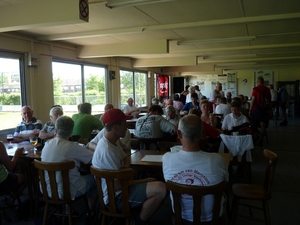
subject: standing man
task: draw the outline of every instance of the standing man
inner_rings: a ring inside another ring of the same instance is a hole
[[[224,97],[224,92],[222,90],[222,84],[218,82],[217,82],[215,90],[214,90],[211,92],[209,101],[211,102],[215,102],[215,101],[217,97],[217,96]]]
[[[30,137],[39,135],[39,132],[42,128],[42,122],[34,117],[33,114],[33,110],[29,107],[31,106],[23,106],[21,110],[22,120],[22,122],[18,124],[15,130],[14,134],[14,138],[13,142],[18,143],[25,142],[29,142]]]
[[[286,126],[288,124],[287,120],[286,107],[288,98],[288,94],[286,89],[279,80],[276,84],[278,92],[278,105],[281,109],[283,117],[284,120],[280,123],[280,126]]]
[[[103,122],[107,132],[103,138],[98,143],[92,161],[93,166],[100,169],[111,170],[119,170],[123,168],[126,155],[121,147],[116,143],[120,138],[125,136],[127,128],[126,120],[130,118],[118,109],[113,109],[106,112],[103,116]],[[135,224],[146,224],[151,215],[156,211],[165,197],[166,193],[165,183],[157,181],[153,178],[148,178],[141,180],[133,180],[129,182],[131,186],[129,196],[129,200],[131,208],[142,206],[142,208],[139,217],[136,219]],[[102,185],[104,196],[103,196],[105,204],[109,204],[106,185],[104,182]],[[121,193],[120,185],[118,180],[115,180],[116,194],[117,195]]]
[[[200,118],[195,115],[187,115],[180,120],[177,133],[182,145],[182,150],[176,153],[166,153],[163,157],[162,161],[163,165],[163,172],[165,180],[187,185],[202,186],[211,186],[219,183],[223,181],[228,181],[228,171],[223,157],[215,153],[209,153],[201,151],[199,147],[199,142],[202,135],[202,122]],[[182,195],[182,219],[191,223],[193,220],[193,201],[191,196],[187,195]],[[213,196],[206,196],[202,198],[201,222],[207,222],[212,220]],[[222,203],[221,205],[221,211],[223,210]],[[172,203],[173,205],[173,200],[171,197]]]
[[[136,118],[137,118],[139,114],[139,109],[132,103],[134,102],[133,98],[128,98],[127,103],[129,104],[125,106],[123,110],[124,114],[127,115],[131,115]]]
[[[201,101],[201,99],[203,96],[199,88],[199,85],[195,85],[195,92],[197,93],[198,97],[198,101]]]
[[[261,146],[263,145],[263,140],[266,133],[266,127],[269,121],[269,112],[270,114],[272,109],[271,102],[271,96],[270,89],[264,86],[264,81],[263,77],[259,77],[257,81],[257,86],[253,88],[252,95],[249,112],[251,117],[251,123],[256,125],[256,126],[261,128],[260,131],[260,136],[258,144]]]

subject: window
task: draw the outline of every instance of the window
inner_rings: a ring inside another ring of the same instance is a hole
[[[143,107],[147,105],[147,90],[146,73],[140,72],[136,72],[130,71],[120,70],[120,79],[121,99],[121,108],[122,110],[127,103],[127,99],[131,97],[135,100],[134,101],[135,105],[139,107]]]
[[[56,105],[62,105],[64,110],[64,114],[70,116],[78,111],[77,105],[83,102],[88,102],[92,104],[92,114],[98,114],[104,111],[104,106],[107,101],[107,97],[105,92],[106,86],[106,71],[107,71],[104,67],[79,64],[75,64],[62,62],[53,62],[52,65],[53,69],[54,103]]]
[[[15,128],[17,124],[21,121],[20,110],[22,105],[25,104],[25,90],[20,87],[25,87],[24,78],[24,56],[20,54],[13,54],[0,52],[0,131],[3,130]]]

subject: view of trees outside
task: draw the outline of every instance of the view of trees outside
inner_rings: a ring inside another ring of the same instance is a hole
[[[121,108],[122,110],[127,103],[128,98],[132,97],[134,99],[135,103],[138,107],[142,107],[147,105],[147,98],[146,100],[147,92],[146,94],[147,88],[146,77],[146,73],[135,72],[131,71],[120,70],[120,82],[121,102]]]
[[[19,59],[4,58],[0,58],[0,131],[6,129],[12,128],[16,126],[21,120],[20,111],[21,105],[21,101],[20,70],[20,63]]]
[[[106,92],[105,94],[106,83],[105,79],[106,69],[101,67],[81,65],[57,62],[52,62],[53,72],[53,82],[54,104],[58,105],[62,105],[64,110],[64,114],[70,116],[75,113],[77,113],[77,105],[84,101],[92,104],[92,114],[98,114],[104,111],[104,106],[106,103]],[[82,77],[84,77],[84,93],[83,90]],[[83,67],[83,76],[81,73]]]

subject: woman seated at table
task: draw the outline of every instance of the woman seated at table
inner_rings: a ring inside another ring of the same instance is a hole
[[[25,187],[27,179],[26,175],[12,172],[16,166],[18,159],[21,154],[23,154],[24,148],[18,148],[15,152],[14,157],[11,159],[7,154],[5,145],[1,141],[0,144],[0,192],[3,192],[17,190],[20,195],[21,193]]]
[[[201,112],[202,112],[201,116],[201,120],[206,123],[215,128],[216,128],[217,120],[217,119],[212,113],[211,114],[209,110],[210,108],[210,103],[206,100],[202,100],[200,104]]]

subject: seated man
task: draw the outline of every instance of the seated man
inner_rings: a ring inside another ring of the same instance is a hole
[[[125,106],[123,110],[123,111],[125,114],[126,115],[131,115],[136,118],[138,117],[139,113],[139,109],[133,104],[134,100],[132,98],[128,98],[127,103],[129,104]]]
[[[182,118],[180,116],[176,114],[176,109],[171,105],[169,105],[165,108],[166,116],[167,114],[166,118],[168,121],[175,125],[176,125],[180,122],[178,121]]]
[[[119,170],[123,168],[125,159],[126,155],[121,147],[117,143],[120,137],[124,137],[127,129],[126,121],[129,117],[124,114],[120,109],[113,109],[106,112],[103,116],[103,121],[106,131],[107,131],[105,135],[98,143],[92,161],[93,166],[100,169],[111,170]],[[148,178],[141,180],[133,180],[130,182],[131,186],[129,196],[129,200],[131,208],[142,206],[142,208],[139,216],[136,220],[136,225],[141,224],[145,224],[149,218],[156,210],[158,208],[165,197],[166,193],[165,183],[156,181],[152,178]],[[102,185],[104,196],[103,196],[105,204],[109,204],[106,185],[104,182]],[[121,192],[119,181],[115,179],[116,196]]]
[[[42,122],[34,117],[33,116],[33,110],[29,107],[31,106],[23,106],[21,110],[22,120],[22,122],[18,124],[15,130],[14,134],[14,138],[13,142],[18,143],[25,142],[23,143],[29,142],[30,137],[37,136],[38,136],[40,131],[42,128]]]
[[[200,106],[198,101],[198,97],[197,92],[196,94],[195,92],[191,94],[191,102],[189,102],[185,104],[180,112],[180,115],[187,115],[190,109],[195,108],[198,110],[200,110]]]
[[[225,97],[221,97],[220,100],[220,104],[216,106],[214,113],[217,114],[223,114],[223,118],[224,117],[229,114],[230,114],[231,110],[230,106],[227,103],[227,99]]]
[[[163,111],[161,107],[157,105],[154,105],[149,108],[149,110],[148,114],[144,116],[139,118],[136,123],[135,136],[139,137],[140,138],[163,138],[165,134],[166,135],[175,135],[177,127],[162,117],[163,113]],[[156,145],[155,147],[151,148],[152,149],[156,149]]]
[[[96,183],[94,178],[92,174],[81,176],[79,170],[81,162],[85,164],[90,164],[93,156],[93,154],[83,147],[74,142],[68,140],[72,133],[74,122],[70,117],[62,116],[57,119],[55,126],[56,132],[56,137],[46,142],[41,155],[41,160],[45,162],[52,162],[75,161],[75,167],[69,171],[70,185],[70,193],[72,198],[78,197],[88,192],[89,194],[88,198],[90,207],[92,207],[96,201],[97,192],[96,191]],[[51,189],[48,183],[48,193],[51,193]],[[57,182],[62,186],[62,179]],[[59,196],[63,197],[62,196],[62,190],[60,190]]]
[[[86,146],[87,148],[93,152],[95,151],[97,144],[100,140],[102,138],[107,134],[106,129],[102,129]],[[123,148],[127,148],[127,149],[131,148],[131,135],[128,129],[127,130],[125,136],[126,137],[121,137],[119,141],[116,143],[118,144]],[[106,104],[104,109],[106,113],[108,110],[114,109],[114,106],[111,104]],[[102,118],[104,114],[101,117],[101,121],[103,121]]]
[[[74,129],[72,135],[80,135],[81,138],[85,138],[89,139],[93,130],[96,129],[101,130],[103,127],[102,122],[91,114],[92,110],[92,105],[89,103],[82,103],[79,109],[81,111],[77,114],[72,115],[72,118],[74,122]]]
[[[237,101],[233,101],[231,104],[231,113],[224,117],[224,119],[222,123],[222,129],[224,130],[228,130],[228,131],[232,130],[233,127],[241,125],[244,123],[248,123],[249,122],[246,116],[241,113],[240,110],[240,105]]]
[[[195,115],[187,115],[180,120],[177,133],[182,145],[182,150],[176,153],[169,152],[164,155],[162,160],[163,166],[163,172],[165,180],[187,185],[202,186],[211,186],[220,183],[220,182],[229,180],[228,173],[224,158],[220,155],[215,153],[209,153],[202,151],[199,147],[199,143],[202,132],[202,122],[200,118]],[[182,216],[183,220],[191,222],[193,221],[193,201],[191,196],[187,195],[182,195]],[[213,200],[211,196],[204,196],[201,205],[202,206],[201,215],[201,222],[206,222],[211,221],[212,217]],[[223,210],[221,205],[221,212]],[[173,201],[171,197],[172,205]]]
[[[45,124],[43,128],[40,132],[39,134],[39,138],[44,140],[48,140],[55,137],[55,123],[58,117],[63,115],[63,110],[61,106],[55,106],[51,108],[50,111],[49,116],[50,114],[50,121],[49,121]]]

